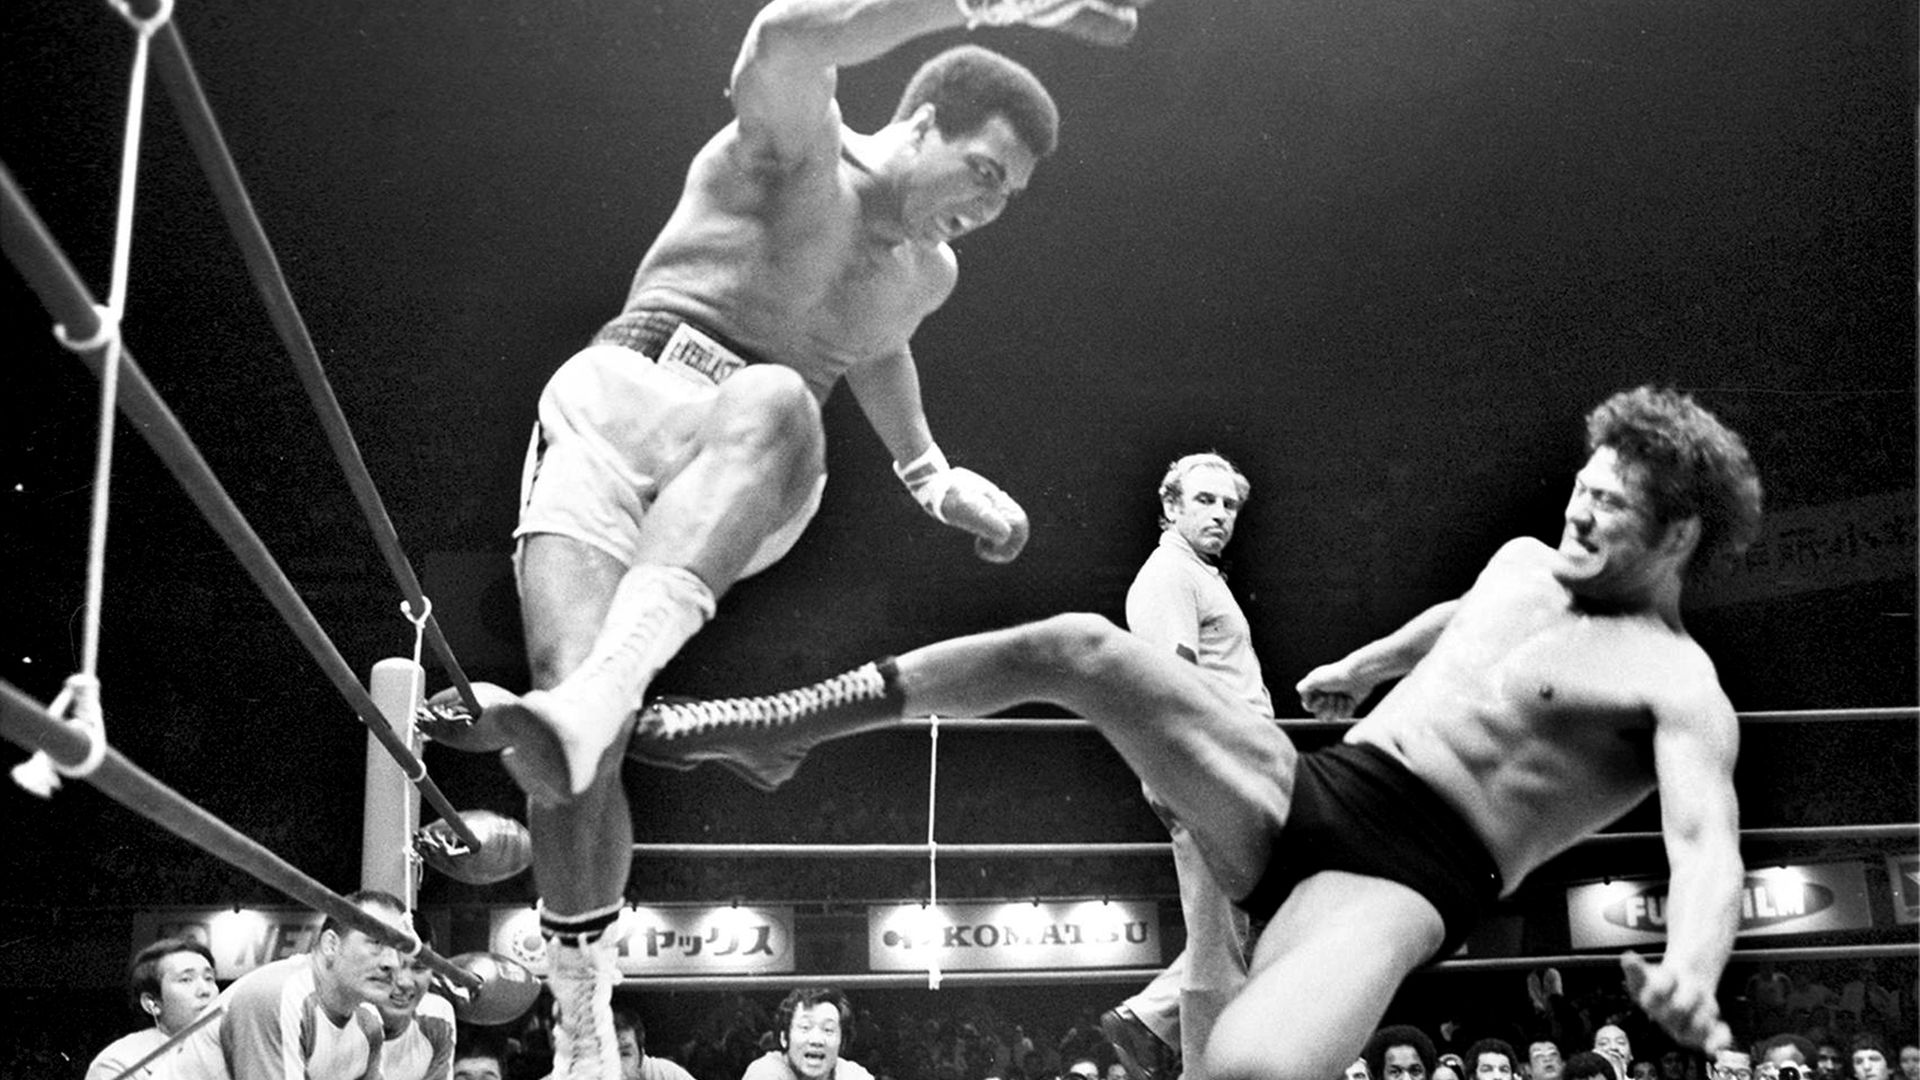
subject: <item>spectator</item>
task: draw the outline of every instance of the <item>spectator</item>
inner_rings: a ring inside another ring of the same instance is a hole
[[[1564,1064],[1559,1046],[1552,1039],[1538,1038],[1529,1042],[1529,1067],[1528,1074],[1531,1080],[1562,1080]]]
[[[843,1045],[853,1040],[851,1003],[839,990],[823,987],[805,987],[792,990],[781,1003],[775,1018],[778,1046],[751,1063],[740,1080],[873,1080],[873,1074],[857,1063],[840,1057]]]
[[[1910,1040],[1903,1043],[1900,1048],[1898,1062],[1902,1080],[1920,1080],[1920,1042]]]
[[[1344,1080],[1372,1080],[1365,1058],[1363,1057],[1357,1059],[1349,1065],[1344,1074]]]
[[[304,1080],[348,1080],[377,1074],[384,1021],[376,1006],[390,995],[401,962],[396,950],[328,916],[308,953],[273,961],[240,977],[219,997],[226,1010],[219,1020],[195,1030],[183,1043],[172,1080],[279,1080],[296,1076]],[[346,898],[363,912],[400,930],[406,927],[407,909],[396,896],[376,890],[362,890]]]
[[[1755,1049],[1757,1075],[1763,1080],[1814,1080],[1810,1065],[1816,1050],[1812,1042],[1797,1034],[1782,1033],[1763,1040]]]
[[[1708,1067],[1708,1074],[1711,1080],[1753,1080],[1752,1058],[1748,1053],[1733,1048],[1723,1048],[1715,1052],[1712,1062]]]
[[[1605,1023],[1595,1031],[1592,1049],[1608,1059],[1613,1064],[1613,1073],[1616,1080],[1625,1080],[1629,1063],[1632,1057],[1630,1040],[1625,1030],[1617,1023]]]
[[[383,1020],[383,1039],[381,1047],[381,1080],[445,1080],[450,1077],[457,1027],[452,1006],[446,998],[428,992],[431,976],[417,957],[402,957],[396,970],[390,993],[375,1004]]]
[[[1368,1040],[1362,1049],[1362,1058],[1370,1076],[1382,1080],[1428,1080],[1436,1064],[1437,1052],[1431,1040],[1421,1029],[1408,1025],[1395,1025],[1378,1029]]]
[[[1875,1032],[1861,1032],[1851,1040],[1850,1053],[1853,1080],[1890,1080],[1890,1056],[1887,1051],[1885,1041]]]
[[[511,1057],[505,1041],[490,1035],[480,1035],[462,1041],[454,1053],[451,1070],[452,1080],[506,1080]]]
[[[622,1070],[621,1080],[694,1080],[691,1074],[676,1062],[646,1054],[646,1031],[643,1023],[637,1015],[629,1011],[616,1009],[613,1013],[613,1024],[617,1039]]]
[[[1809,1031],[1809,1036],[1816,1044],[1815,1068],[1817,1080],[1841,1080],[1845,1072],[1842,1066],[1842,1054],[1836,1041],[1823,1035],[1814,1036]]]
[[[1471,1045],[1465,1057],[1473,1069],[1472,1080],[1512,1080],[1516,1072],[1515,1065],[1516,1056],[1512,1046],[1503,1040],[1495,1038],[1482,1038]]]
[[[1613,1075],[1613,1063],[1608,1057],[1596,1051],[1583,1051],[1575,1054],[1565,1062],[1562,1074],[1565,1080],[1610,1080]]]
[[[128,981],[133,1006],[150,1019],[152,1025],[113,1041],[94,1058],[85,1080],[112,1080],[159,1048],[196,1018],[218,993],[212,956],[206,945],[194,940],[171,937],[158,940],[141,949],[131,964]],[[156,1075],[153,1067],[144,1067],[131,1075],[137,1080]]]

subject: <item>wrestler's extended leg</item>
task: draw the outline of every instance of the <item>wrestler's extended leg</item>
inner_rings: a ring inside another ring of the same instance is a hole
[[[1255,714],[1214,679],[1098,616],[1065,615],[1011,629],[952,640],[905,653],[897,661],[907,715],[988,715],[1022,703],[1044,700],[1088,719],[1191,834],[1222,888],[1231,896],[1247,896],[1265,870],[1271,841],[1286,819],[1297,751],[1276,723]]]
[[[1430,902],[1400,883],[1338,871],[1325,871],[1308,878],[1295,888],[1259,938],[1248,983],[1216,1021],[1206,1056],[1207,1075],[1216,1080],[1320,1080],[1337,1075],[1357,1057],[1405,977],[1432,957],[1445,935],[1440,915]]]
[[[1297,751],[1276,724],[1255,714],[1195,668],[1161,652],[1096,615],[1062,615],[1037,623],[943,642],[798,690],[756,698],[649,707],[632,739],[636,758],[682,768],[703,760],[727,762],[744,771],[760,770],[763,786],[775,786],[791,773],[808,748],[827,740],[894,725],[904,716],[985,716],[1023,703],[1050,702],[1088,718],[1189,830],[1227,895],[1245,896],[1265,871],[1269,839],[1285,820]]]

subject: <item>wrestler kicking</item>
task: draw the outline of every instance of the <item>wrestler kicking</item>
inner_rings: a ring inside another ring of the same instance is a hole
[[[502,760],[529,797],[533,858],[559,1011],[560,1076],[619,1075],[608,997],[617,976],[605,931],[620,911],[630,867],[631,820],[617,772],[634,714],[652,677],[712,615],[718,595],[787,552],[816,511],[825,478],[821,403],[844,378],[919,505],[940,521],[973,534],[979,556],[1000,563],[1016,558],[1029,535],[1025,512],[992,482],[945,461],[924,415],[910,338],[921,321],[948,298],[958,277],[950,241],[995,220],[1056,145],[1057,107],[1028,70],[981,47],[957,47],[930,60],[909,84],[892,122],[870,135],[843,127],[835,97],[837,72],[932,31],[1029,22],[1101,44],[1124,44],[1138,24],[1133,0],[774,0],[751,23],[729,87],[736,117],[695,155],[679,204],[638,268],[623,311],[554,374],[544,391],[524,477],[516,565],[533,687],[523,698],[483,685],[478,718],[441,693],[420,718],[428,736],[469,750],[505,749]]]
[[[1736,930],[1743,873],[1733,779],[1738,721],[1707,656],[1680,625],[1684,577],[1719,551],[1744,549],[1759,529],[1760,485],[1741,439],[1687,396],[1644,388],[1615,395],[1587,417],[1589,458],[1576,476],[1557,549],[1523,537],[1503,545],[1464,596],[1426,611],[1394,633],[1310,673],[1297,685],[1303,704],[1322,718],[1346,718],[1382,681],[1405,676],[1335,747],[1300,755],[1282,731],[1195,668],[1092,615],[1073,615],[929,646],[804,689],[761,698],[649,707],[634,733],[635,753],[678,768],[709,759],[772,778],[789,774],[810,745],[917,715],[986,715],[1027,702],[1053,702],[1088,718],[1191,831],[1222,889],[1268,926],[1257,944],[1247,984],[1219,1018],[1205,1056],[1211,1077],[1315,1080],[1338,1075],[1356,1056],[1404,977],[1456,949],[1480,914],[1544,862],[1627,812],[1659,787],[1671,876],[1667,949],[1661,964],[1623,955],[1627,983],[1640,1006],[1680,1042],[1710,1050],[1730,1040],[1714,996]]]

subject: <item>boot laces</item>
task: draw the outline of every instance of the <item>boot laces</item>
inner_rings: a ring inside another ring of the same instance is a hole
[[[789,724],[838,706],[881,699],[885,692],[885,682],[874,664],[869,664],[810,686],[761,696],[674,703],[658,703],[647,710],[659,722],[658,735],[668,738],[693,736],[718,727],[774,727]]]

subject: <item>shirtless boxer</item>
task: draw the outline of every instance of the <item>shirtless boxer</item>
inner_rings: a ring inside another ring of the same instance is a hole
[[[1307,675],[1297,687],[1304,705],[1323,718],[1346,718],[1381,682],[1405,676],[1335,747],[1300,755],[1283,732],[1216,681],[1096,616],[1073,615],[929,646],[797,691],[757,698],[649,707],[634,733],[635,749],[658,760],[719,760],[774,776],[789,774],[810,745],[919,715],[978,716],[1041,700],[1086,716],[1195,835],[1210,870],[1247,911],[1271,919],[1255,950],[1248,983],[1217,1021],[1206,1058],[1213,1077],[1314,1080],[1338,1074],[1357,1054],[1404,977],[1458,947],[1476,918],[1541,864],[1624,814],[1659,788],[1671,871],[1666,954],[1658,965],[1627,952],[1621,960],[1637,1004],[1679,1041],[1709,1050],[1730,1040],[1714,995],[1737,928],[1743,873],[1732,775],[1740,732],[1710,660],[1679,623],[1683,579],[1719,551],[1740,551],[1758,531],[1761,487],[1741,440],[1685,395],[1643,388],[1614,396],[1587,417],[1590,456],[1576,477],[1557,549],[1524,537],[1504,544],[1463,597],[1431,608],[1397,631]]]
[[[837,72],[927,33],[975,25],[1035,24],[1102,44],[1123,44],[1138,23],[1132,0],[774,0],[754,18],[734,67],[730,91],[736,117],[695,155],[680,202],[637,270],[624,310],[555,373],[543,393],[523,483],[516,568],[534,690],[522,697],[482,686],[479,718],[439,694],[420,721],[429,736],[470,750],[505,749],[502,760],[529,797],[533,861],[561,1017],[557,1039],[562,1077],[617,1076],[618,1061],[607,998],[617,977],[605,931],[620,911],[630,867],[631,820],[617,772],[633,717],[653,676],[712,615],[718,595],[787,552],[816,510],[825,478],[821,403],[844,378],[915,499],[936,519],[974,534],[977,554],[993,563],[1015,559],[1029,535],[1026,514],[992,482],[944,461],[922,407],[910,336],[956,287],[957,263],[949,242],[996,219],[1056,145],[1057,107],[1030,71],[989,50],[962,46],[931,59],[909,83],[892,123],[869,135],[844,127],[835,98]]]

